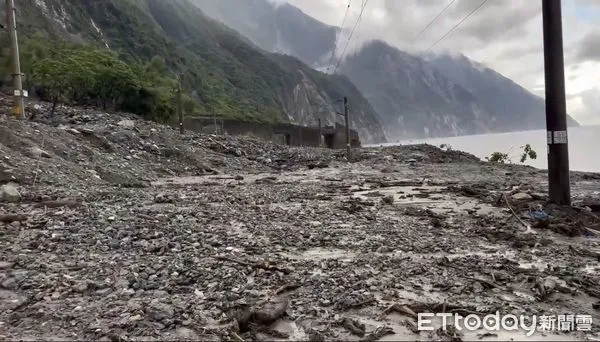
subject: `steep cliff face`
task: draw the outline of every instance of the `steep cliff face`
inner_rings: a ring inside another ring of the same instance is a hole
[[[297,59],[289,56],[280,55],[276,58],[281,67],[291,72],[296,71],[300,76],[294,85],[281,93],[281,100],[284,105],[284,111],[292,122],[308,126],[316,126],[320,118],[322,125],[332,125],[336,123],[344,124],[344,118],[337,113],[343,112],[343,96],[348,97],[350,110],[349,120],[351,128],[357,130],[362,141],[368,143],[375,143],[384,141],[386,136],[381,122],[375,110],[347,76],[339,75],[326,75],[308,67]]]
[[[214,111],[232,117],[256,121],[272,121],[281,120],[304,124],[316,123],[318,114],[325,119],[334,117],[332,113],[336,99],[342,94],[347,95],[363,117],[355,122],[368,124],[356,126],[364,142],[377,142],[386,141],[376,113],[356,88],[347,86],[337,78],[319,73],[297,59],[267,52],[257,47],[239,33],[208,17],[187,0],[169,1],[153,0],[27,0],[20,5],[19,20],[25,24],[22,35],[29,36],[41,32],[48,34],[51,40],[59,38],[88,42],[118,51],[124,59],[147,61],[156,56],[162,57],[172,71],[183,75],[184,86],[197,97],[205,114]],[[320,103],[325,109],[317,108]]]
[[[502,75],[463,56],[431,55],[424,59],[405,53],[383,42],[376,41],[366,45],[363,49],[348,58],[343,65],[341,72],[348,75],[378,112],[386,128],[386,135],[394,140],[398,139],[449,136],[520,130],[541,129],[545,128],[545,104],[543,100]],[[571,126],[579,124],[569,116],[568,121]]]
[[[471,134],[490,131],[490,126],[495,120],[492,114],[479,104],[473,94],[461,86],[451,82],[446,77],[423,60],[393,48],[383,42],[376,41],[369,44],[357,53],[349,57],[343,65],[341,71],[349,76],[378,112],[385,127],[387,136],[394,140],[399,139]]]
[[[524,130],[529,129],[540,129],[545,128],[545,103],[543,99],[533,94],[513,81],[493,70],[485,66],[470,60],[465,55],[428,55],[427,59],[429,63],[455,83],[460,85],[471,92],[479,102],[490,112],[495,113],[497,119],[494,129],[500,131],[508,131],[518,127]],[[568,121],[569,126],[578,126],[577,122],[569,116]]]

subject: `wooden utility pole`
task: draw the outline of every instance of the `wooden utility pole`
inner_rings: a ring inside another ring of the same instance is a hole
[[[545,90],[548,160],[548,168],[549,196],[551,201],[563,205],[571,205],[567,121],[565,87],[562,23],[561,0],[542,0],[545,73]]]
[[[177,89],[177,109],[179,121],[180,134],[184,135],[184,121],[182,103],[182,90],[181,77],[179,74],[178,78]]]
[[[347,158],[349,162],[351,159],[351,148],[350,137],[349,116],[349,110],[347,97],[344,97],[344,116],[345,120],[346,140],[346,146]]]
[[[24,103],[23,99],[26,95],[23,90],[22,85],[22,77],[20,65],[20,58],[17,34],[16,17],[14,4],[14,0],[6,0],[5,5],[7,24],[6,28],[7,28],[11,46],[12,75],[13,81],[13,94],[14,96],[13,113],[18,120],[25,117],[24,109]]]

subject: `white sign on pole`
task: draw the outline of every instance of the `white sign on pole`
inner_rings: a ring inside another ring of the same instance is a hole
[[[21,94],[21,91],[17,89],[15,89],[14,92],[14,96],[17,96],[28,97],[28,92],[27,90],[23,90]]]

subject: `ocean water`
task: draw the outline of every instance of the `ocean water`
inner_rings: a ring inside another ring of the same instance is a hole
[[[547,155],[546,130],[537,130],[535,131],[528,131],[492,134],[465,136],[419,140],[409,140],[386,144],[382,146],[404,145],[426,143],[438,146],[442,144],[448,144],[455,150],[465,151],[483,159],[494,152],[508,153],[513,163],[520,163],[521,147],[529,143],[537,154],[537,160],[528,159],[524,164],[533,166],[542,169],[547,169]],[[572,171],[600,172],[600,126],[583,126],[568,129],[569,145],[569,164]]]

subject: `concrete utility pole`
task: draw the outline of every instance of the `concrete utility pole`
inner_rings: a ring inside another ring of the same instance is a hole
[[[214,108],[213,109],[213,122],[215,133],[215,135],[218,135],[218,128],[216,118],[216,112]]]
[[[551,201],[561,205],[571,205],[567,124],[564,66],[561,4],[561,0],[542,0],[543,16],[545,79],[546,123],[547,127],[549,196]]]
[[[346,140],[347,158],[349,162],[351,159],[351,147],[350,138],[349,117],[349,110],[347,97],[344,97],[344,113],[346,132]]]
[[[318,143],[318,147],[322,147],[322,125],[321,118],[318,118],[318,132],[319,136]]]
[[[183,135],[184,133],[184,121],[182,103],[182,92],[181,75],[178,75],[177,91],[177,109],[179,121],[180,134]]]
[[[23,90],[22,85],[22,77],[20,65],[20,58],[17,34],[16,17],[14,4],[14,0],[6,0],[5,6],[7,23],[7,28],[11,46],[11,50],[12,70],[14,103],[13,106],[13,113],[17,119],[24,118],[25,114],[24,109],[24,103],[23,99],[26,95]]]

